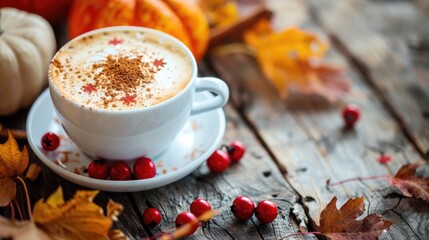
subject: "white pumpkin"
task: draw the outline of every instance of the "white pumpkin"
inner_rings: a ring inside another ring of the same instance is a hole
[[[0,116],[8,115],[17,111],[18,109],[30,106],[47,82],[47,74],[50,61],[56,49],[56,43],[54,33],[49,23],[42,17],[12,8],[2,8],[0,11]]]

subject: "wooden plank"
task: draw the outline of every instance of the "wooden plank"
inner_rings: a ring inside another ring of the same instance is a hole
[[[383,174],[393,174],[402,164],[419,160],[420,156],[402,132],[401,128],[384,107],[376,94],[360,77],[352,67],[347,69],[349,76],[352,80],[353,88],[357,93],[347,98],[344,102],[354,102],[362,108],[362,118],[354,130],[344,131],[339,108],[317,97],[294,94],[285,102],[281,101],[276,93],[258,69],[256,62],[251,58],[238,53],[223,56],[211,54],[211,62],[218,75],[225,79],[235,94],[234,103],[242,112],[275,157],[281,169],[287,169],[286,177],[291,184],[300,194],[312,218],[316,223],[321,210],[333,196],[337,196],[342,200],[341,205],[347,198],[367,194],[368,213],[378,212],[392,218],[391,212],[381,207],[386,205],[384,201],[384,193],[377,190],[386,188],[387,184],[383,179],[370,182],[357,182],[329,189],[326,188],[326,180],[330,178],[333,182],[357,176],[373,176]],[[288,8],[295,19],[290,21],[323,34],[310,20],[306,6],[299,1],[290,1],[272,0],[267,2],[274,14],[274,24],[278,27],[285,27],[280,19],[289,14]],[[395,224],[382,239],[415,237],[412,233],[421,227],[412,220],[417,215],[422,219],[427,218],[427,204],[418,209],[407,209],[408,203],[402,200],[399,204],[404,211],[394,218]],[[347,61],[334,48],[327,59],[334,64],[347,66]],[[392,156],[393,160],[388,166],[378,164],[376,160],[382,151]],[[298,9],[302,11],[299,17]],[[427,222],[421,223],[427,227]],[[235,70],[239,65],[240,71]]]
[[[429,152],[429,121],[424,117],[429,101],[429,88],[426,77],[420,77],[423,75],[416,75],[413,65],[420,65],[420,68],[429,69],[428,61],[418,64],[412,61],[417,51],[410,51],[410,46],[427,41],[429,34],[429,21],[411,1],[378,1],[356,0],[342,2],[327,0],[310,0],[314,15],[319,19],[323,27],[341,46],[344,52],[346,52],[357,65],[367,81],[374,86],[377,92],[383,99],[394,115],[399,120],[422,155]]]
[[[279,239],[297,231],[298,227],[296,219],[300,218],[291,213],[294,208],[298,216],[305,216],[304,210],[298,203],[298,198],[295,192],[285,180],[270,158],[267,152],[263,149],[245,124],[231,107],[226,107],[227,123],[227,129],[222,143],[227,144],[233,140],[239,139],[244,142],[247,147],[247,152],[243,159],[238,164],[234,164],[225,172],[221,174],[211,173],[205,164],[192,174],[184,179],[157,190],[134,193],[133,197],[141,213],[149,206],[156,206],[163,213],[163,220],[159,227],[152,228],[152,233],[156,235],[162,232],[170,232],[174,230],[174,221],[178,213],[189,210],[190,203],[198,197],[203,198],[210,202],[213,208],[222,210],[209,223],[199,229],[190,239]],[[249,196],[256,203],[263,199],[270,199],[278,204],[280,214],[274,222],[268,225],[260,224],[254,215],[250,221],[244,222],[237,221],[229,209],[234,198],[240,195]],[[305,238],[313,238],[309,236]]]

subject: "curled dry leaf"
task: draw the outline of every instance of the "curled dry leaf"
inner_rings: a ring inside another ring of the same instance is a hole
[[[425,201],[429,201],[429,177],[417,176],[416,173],[417,168],[422,164],[419,163],[414,163],[410,164],[406,164],[401,167],[398,171],[394,177],[389,177],[389,183],[394,186],[398,188],[405,196],[410,197],[420,198]]]
[[[321,61],[330,47],[327,43],[322,41],[313,33],[304,31],[298,28],[291,28],[278,32],[274,32],[270,25],[269,20],[263,19],[255,25],[255,27],[247,31],[244,36],[245,43],[255,51],[258,62],[264,74],[273,84],[280,93],[283,98],[287,97],[290,87],[294,87],[306,94],[317,94],[326,98],[331,102],[336,100],[350,91],[350,84],[346,77],[345,72],[342,68],[330,65]]]
[[[77,191],[73,198],[66,202],[64,202],[62,188],[60,187],[57,191],[50,196],[46,201],[40,200],[34,205],[33,215],[35,223],[41,229],[54,239],[108,239],[108,235],[112,224],[112,218],[115,218],[122,210],[122,206],[112,201],[108,204],[108,216],[104,216],[102,208],[92,202],[94,198],[98,193],[98,191]]]
[[[16,141],[9,131],[8,133],[8,140],[4,144],[0,144],[0,207],[8,205],[16,196],[16,180],[17,176],[23,172],[27,168],[29,161],[28,152],[25,146],[21,152]]]
[[[376,214],[371,214],[360,220],[355,220],[364,213],[364,197],[350,199],[338,210],[336,206],[337,199],[335,196],[321,213],[319,230],[322,234],[333,240],[356,239],[378,239],[382,232],[390,227],[393,223],[383,220],[381,216]]]

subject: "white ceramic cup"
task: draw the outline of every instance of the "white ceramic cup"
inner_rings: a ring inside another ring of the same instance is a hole
[[[136,31],[148,34],[158,35],[162,41],[166,41],[183,49],[191,61],[192,77],[186,86],[175,96],[158,104],[140,109],[128,110],[116,110],[94,109],[76,103],[62,95],[51,78],[49,80],[49,87],[52,100],[59,118],[65,131],[71,139],[82,151],[95,158],[115,160],[131,160],[143,156],[154,157],[166,150],[184,126],[191,115],[198,114],[222,107],[228,101],[229,91],[227,86],[222,80],[211,77],[197,77],[197,64],[190,50],[178,40],[160,31],[139,27],[121,26],[123,27],[112,27],[95,30],[82,35],[71,41],[97,33],[121,30]],[[200,101],[194,100],[196,93],[202,91],[209,91],[217,94],[211,98]]]

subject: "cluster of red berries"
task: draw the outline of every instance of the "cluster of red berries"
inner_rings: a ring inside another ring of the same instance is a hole
[[[185,224],[191,224],[192,227],[188,235],[192,234],[197,230],[199,226],[199,222],[198,218],[203,214],[212,209],[210,204],[206,200],[198,198],[191,203],[190,208],[190,212],[185,211],[178,214],[175,220],[175,224],[176,228],[178,228]],[[162,217],[160,212],[158,209],[151,207],[152,208],[147,208],[144,212],[142,216],[143,223],[148,226],[155,226],[161,223]]]
[[[211,171],[218,173],[220,173],[226,170],[229,166],[231,162],[237,163],[241,160],[245,153],[246,149],[244,145],[241,141],[233,141],[229,146],[227,145],[222,145],[221,149],[216,150],[207,160],[207,164]],[[222,150],[222,148],[226,148],[226,152]]]
[[[353,104],[349,104],[345,106],[342,113],[343,119],[346,127],[349,128],[353,127],[359,119],[360,117],[360,110],[359,106]]]
[[[261,222],[267,224],[273,222],[276,218],[278,214],[278,210],[277,206],[274,202],[267,200],[263,200],[259,202],[256,208],[254,202],[249,198],[245,196],[240,196],[234,199],[231,210],[235,217],[241,221],[245,221],[251,218],[255,213],[256,218]]]
[[[278,214],[278,210],[277,206],[274,202],[267,200],[260,201],[255,209],[255,203],[249,198],[244,196],[238,196],[233,202],[231,208],[233,214],[239,221],[245,221],[251,218],[255,214],[258,220],[263,223],[266,224],[273,222],[276,218]],[[199,223],[198,217],[212,209],[211,205],[205,199],[197,198],[190,204],[190,212],[185,211],[178,214],[175,220],[175,226],[178,228],[185,224],[191,224],[192,227],[188,235],[192,235],[198,228],[200,224]],[[158,209],[152,207],[145,210],[142,216],[143,223],[148,226],[155,226],[161,223],[162,215]]]
[[[110,166],[106,161],[102,160],[94,160],[89,164],[88,169],[88,174],[91,178],[100,179],[107,179],[109,176],[111,180],[129,180],[133,178],[138,179],[144,179],[153,178],[156,174],[156,167],[153,161],[149,158],[145,157],[140,157],[142,158],[137,159],[133,165],[133,170],[125,161],[116,161]],[[58,148],[60,144],[60,138],[54,133],[49,132],[44,134],[41,140],[41,144],[43,149],[47,151],[52,151]]]
[[[136,179],[144,179],[153,178],[156,174],[156,167],[153,161],[149,158],[145,157],[140,157],[142,158],[137,159],[133,165],[133,170],[125,161],[116,161],[110,166],[106,161],[102,160],[94,160],[89,164],[88,169],[88,174],[91,178],[102,179],[107,179],[109,176],[111,180],[130,180],[134,177]]]

